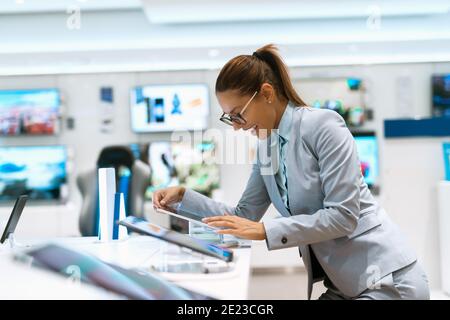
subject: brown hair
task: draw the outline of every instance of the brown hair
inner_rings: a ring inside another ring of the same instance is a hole
[[[262,83],[269,83],[274,87],[278,96],[285,98],[297,106],[307,106],[296,92],[290,79],[287,67],[278,53],[277,47],[272,44],[268,44],[258,49],[251,55],[240,55],[233,58],[227,62],[220,72],[216,82],[215,92],[223,92],[229,90],[237,90],[243,95],[253,95],[254,92],[260,90]]]

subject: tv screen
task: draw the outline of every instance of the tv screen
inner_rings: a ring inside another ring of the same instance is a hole
[[[24,135],[52,135],[58,133],[59,129],[60,95],[58,89],[28,89],[24,90],[0,90],[0,129],[1,135],[11,136]]]
[[[195,130],[205,129],[208,125],[209,107],[209,98],[208,87],[203,84],[187,84],[183,85],[154,85],[142,86],[134,88],[131,93],[131,120],[132,130],[137,133],[166,131]]]
[[[366,132],[364,133],[353,133],[356,142],[357,150],[361,166],[361,171],[365,181],[369,187],[373,186],[377,183],[377,179],[379,174],[378,161],[378,148],[377,141],[375,133],[371,132]]]
[[[433,112],[433,116],[446,116],[450,117],[450,74],[445,75],[434,75],[432,78],[432,92]]]
[[[66,165],[67,153],[65,146],[15,146],[13,147],[0,147],[0,201],[10,201],[14,200],[21,195],[28,195],[30,200],[61,200],[62,196],[61,189],[66,185]]]

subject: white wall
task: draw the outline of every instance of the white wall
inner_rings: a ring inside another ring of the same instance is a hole
[[[377,130],[380,138],[381,193],[379,198],[381,203],[409,237],[428,273],[432,287],[437,288],[440,280],[437,214],[435,200],[435,185],[444,176],[440,146],[442,139],[406,139],[386,141],[383,137],[383,119],[404,116],[430,116],[430,77],[431,73],[450,72],[450,63],[421,63],[417,64],[400,64],[294,68],[291,75],[296,78],[350,76],[362,77],[369,86],[372,107],[375,113],[375,121],[367,126]],[[211,126],[225,128],[218,120],[220,113],[213,91],[217,70],[199,71],[147,72],[133,72],[77,75],[20,76],[0,77],[0,88],[59,87],[65,97],[65,116],[75,117],[76,130],[70,131],[63,126],[61,135],[54,137],[0,138],[0,145],[67,144],[73,151],[73,163],[70,175],[70,204],[65,207],[27,207],[18,230],[18,236],[61,236],[77,234],[77,217],[80,199],[75,183],[77,173],[94,167],[99,152],[105,145],[170,139],[167,133],[137,135],[131,132],[129,117],[129,88],[140,84],[163,83],[204,82],[210,84],[212,104],[210,122]],[[221,180],[224,200],[230,203],[236,203],[245,186],[245,179],[250,169],[250,165],[224,165],[221,169]],[[102,134],[99,129],[99,90],[100,86],[113,86],[115,101],[115,131],[110,134]],[[409,108],[404,108],[397,93],[400,78],[408,80],[406,90],[411,96]],[[0,211],[0,225],[4,224],[10,208],[4,206]]]

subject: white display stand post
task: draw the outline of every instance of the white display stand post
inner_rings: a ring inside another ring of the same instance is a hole
[[[115,168],[100,168],[98,171],[99,199],[99,240],[103,242],[108,242],[113,240],[114,215],[115,195],[116,191]]]
[[[439,217],[440,239],[441,267],[442,290],[447,294],[450,295],[450,181],[441,181],[438,185],[438,205]]]

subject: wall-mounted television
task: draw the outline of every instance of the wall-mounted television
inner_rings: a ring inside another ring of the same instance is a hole
[[[60,92],[56,89],[21,89],[19,90],[0,90],[0,135],[7,136],[30,135],[53,135],[58,133],[59,129],[60,103]]]
[[[209,110],[209,92],[206,84],[178,84],[174,85],[153,85],[141,86],[133,88],[130,95],[131,101],[131,122],[132,130],[137,133],[191,130],[201,130],[207,128],[208,124]]]
[[[28,195],[30,200],[63,200],[64,193],[62,189],[67,185],[67,174],[66,170],[67,156],[67,151],[65,146],[2,146],[0,149],[0,201],[11,201],[24,194]]]
[[[361,167],[361,171],[365,181],[370,188],[377,184],[378,180],[379,172],[379,164],[378,147],[377,138],[375,132],[353,132],[353,135],[356,142],[357,150],[360,163]]]
[[[450,117],[450,74],[444,75],[432,75],[432,101],[433,111],[432,109],[433,116],[443,116]]]

